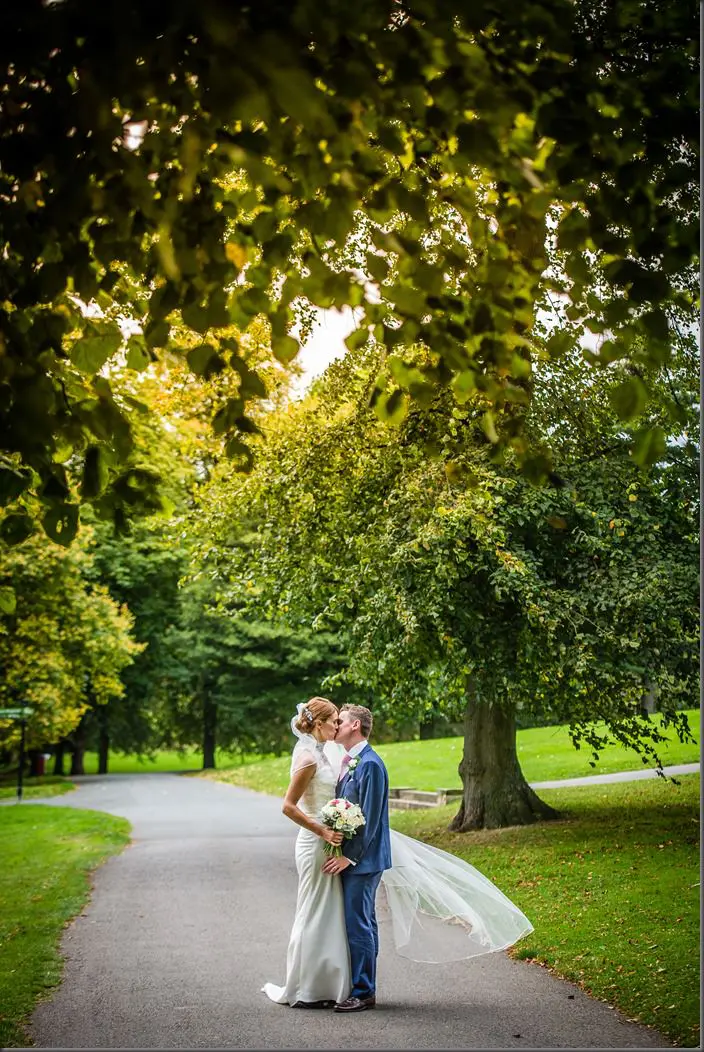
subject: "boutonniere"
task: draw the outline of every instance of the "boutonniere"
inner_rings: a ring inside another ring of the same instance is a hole
[[[348,772],[352,772],[358,765],[360,761],[359,757],[354,757],[349,763],[347,768]]]

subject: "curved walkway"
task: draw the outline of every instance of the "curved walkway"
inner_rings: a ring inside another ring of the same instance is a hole
[[[271,1003],[259,991],[265,981],[283,982],[288,935],[297,895],[292,846],[297,830],[281,813],[278,799],[204,779],[155,774],[84,777],[75,792],[42,801],[52,805],[91,808],[126,817],[134,828],[131,846],[96,870],[90,904],[65,931],[61,948],[67,960],[62,984],[34,1013],[31,1032],[40,1048],[202,1049],[436,1049],[669,1048],[667,1040],[650,1028],[630,1022],[613,1009],[539,967],[511,959],[502,953],[450,965],[413,964],[395,955],[389,924],[382,919],[377,1010],[349,1017],[328,1011],[301,1012]]]
[[[574,786],[603,784],[645,779],[658,777],[657,771],[651,767],[622,772],[617,772],[564,779],[529,783],[533,789],[559,788]],[[700,772],[700,762],[668,766],[663,767],[663,772],[668,778]]]

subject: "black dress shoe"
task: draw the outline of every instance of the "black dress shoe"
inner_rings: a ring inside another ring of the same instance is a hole
[[[376,1000],[374,995],[362,998],[351,996],[344,1001],[336,1004],[334,1010],[337,1012],[352,1012],[365,1010],[374,1008],[376,1004]]]
[[[326,1009],[335,1007],[335,1000],[318,1000],[320,1001],[311,1002],[297,1001],[290,1007],[301,1009]]]

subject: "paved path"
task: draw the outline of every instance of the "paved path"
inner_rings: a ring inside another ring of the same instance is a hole
[[[63,981],[52,998],[37,1009],[31,1025],[35,1044],[41,1048],[203,1049],[435,1049],[668,1048],[668,1042],[654,1030],[626,1021],[619,1013],[537,966],[512,960],[502,953],[448,966],[415,964],[396,956],[389,924],[382,919],[377,1010],[350,1017],[327,1011],[295,1011],[269,1002],[259,990],[265,981],[283,982],[287,942],[297,888],[292,854],[296,829],[281,813],[278,799],[209,780],[157,774],[84,777],[76,791],[44,801],[54,805],[97,809],[128,818],[134,830],[131,845],[96,871],[90,904],[66,930],[61,947],[67,959]]]
[[[593,785],[636,780],[659,777],[655,768],[643,768],[627,771],[556,780],[529,783],[533,789],[560,788],[574,786]],[[669,777],[700,772],[699,762],[686,764],[667,766],[663,767],[664,774]]]

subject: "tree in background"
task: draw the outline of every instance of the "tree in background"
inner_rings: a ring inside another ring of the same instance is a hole
[[[166,641],[172,626],[180,621],[181,596],[178,583],[186,570],[186,559],[163,522],[146,520],[137,524],[128,536],[117,536],[104,524],[96,524],[93,540],[93,575],[108,588],[112,598],[128,607],[134,620],[134,636],[144,647],[123,673],[124,693],[107,704],[86,714],[85,730],[88,747],[98,750],[98,774],[108,771],[108,750],[140,755],[150,753],[161,745],[164,735],[163,714],[166,703],[166,685],[171,675],[171,666],[174,656]]]
[[[290,741],[290,718],[298,703],[319,692],[322,679],[341,666],[344,659],[338,640],[331,634],[277,626],[217,602],[208,583],[197,579],[183,589],[180,621],[169,630],[165,644],[170,657],[166,679],[165,704],[167,743],[180,745],[201,742],[204,768],[216,767],[216,747],[228,753],[280,753]]]
[[[163,737],[162,718],[164,691],[172,657],[164,643],[170,628],[180,617],[179,582],[187,567],[185,547],[171,524],[187,508],[199,475],[205,474],[213,454],[213,441],[204,418],[217,395],[203,378],[185,386],[183,364],[154,363],[135,373],[123,368],[110,371],[114,391],[137,407],[133,421],[134,461],[139,468],[159,475],[163,480],[161,491],[164,509],[133,524],[127,520],[119,531],[97,517],[90,533],[91,574],[107,588],[114,599],[128,607],[134,619],[134,635],[144,647],[122,676],[126,690],[106,707],[94,708],[85,715],[82,727],[84,743],[98,751],[99,774],[107,770],[109,750],[142,754],[158,749]],[[91,518],[91,509],[86,510],[84,518]]]
[[[114,388],[151,411],[138,415],[133,429],[139,462],[169,480],[164,492],[171,516],[154,515],[116,535],[108,524],[96,521],[92,534],[93,572],[117,601],[127,604],[135,619],[134,631],[144,648],[124,674],[125,692],[107,707],[95,707],[86,713],[81,728],[83,740],[99,751],[99,771],[107,770],[109,749],[146,754],[163,745],[182,747],[202,746],[206,768],[214,764],[216,739],[227,750],[243,752],[256,747],[269,751],[281,740],[280,712],[301,692],[318,690],[322,668],[336,667],[334,641],[274,630],[218,604],[218,583],[189,565],[188,521],[200,486],[222,458],[218,440],[209,427],[209,419],[227,397],[228,377],[205,369],[196,383],[178,360],[168,367],[155,363],[136,377],[113,370]],[[265,368],[273,405],[279,397],[283,379]],[[261,357],[261,331],[253,326],[248,351],[252,358]]]
[[[40,749],[74,734],[91,705],[104,705],[124,692],[122,673],[143,647],[132,638],[133,619],[128,610],[111,599],[105,587],[90,580],[90,555],[77,544],[67,551],[42,535],[28,539],[21,546],[0,546],[0,579],[5,600],[0,621],[0,697],[4,708],[26,703],[33,711],[27,725],[27,748]],[[20,737],[18,727],[9,721],[0,722],[3,747],[16,748]]]

